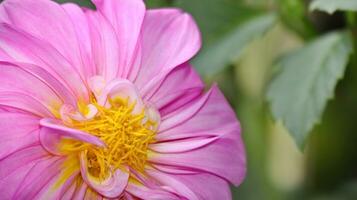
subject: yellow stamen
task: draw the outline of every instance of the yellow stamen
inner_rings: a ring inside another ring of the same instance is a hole
[[[118,99],[114,100],[110,100],[110,108],[106,108],[95,103],[93,103],[99,111],[93,119],[86,121],[76,121],[74,120],[69,124],[67,126],[87,132],[101,139],[106,144],[106,148],[100,147],[74,140],[68,139],[63,140],[60,147],[62,152],[64,152],[69,155],[75,153],[79,153],[83,151],[87,151],[88,166],[89,172],[92,176],[99,178],[101,180],[107,178],[109,170],[121,168],[125,165],[142,172],[146,164],[149,144],[154,142],[155,132],[152,127],[155,127],[155,122],[150,121],[142,122],[145,117],[145,112],[136,115],[132,113],[136,103],[129,104],[128,100]]]

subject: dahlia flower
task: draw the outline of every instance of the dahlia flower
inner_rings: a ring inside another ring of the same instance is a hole
[[[245,175],[245,155],[240,133],[240,126],[235,114],[216,85],[205,92],[203,83],[188,62],[199,50],[201,43],[199,31],[191,16],[176,9],[162,9],[146,10],[142,0],[93,0],[97,10],[86,9],[70,3],[61,5],[49,0],[5,0],[0,6],[0,184],[1,199],[145,199],[167,200],[172,199],[206,200],[231,199],[229,184],[239,185]]]

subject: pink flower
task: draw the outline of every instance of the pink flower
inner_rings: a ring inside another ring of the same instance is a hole
[[[166,200],[171,199],[231,199],[229,184],[240,185],[245,175],[246,165],[244,147],[241,140],[239,123],[223,95],[215,85],[205,94],[203,83],[188,62],[197,52],[201,45],[199,31],[191,16],[176,9],[146,10],[142,0],[93,0],[98,11],[81,8],[73,4],[60,5],[48,0],[5,0],[0,7],[0,189],[1,199],[96,199],[109,198]]]

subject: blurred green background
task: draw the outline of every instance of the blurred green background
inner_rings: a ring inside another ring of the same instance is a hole
[[[204,43],[202,51],[192,62],[207,83],[217,82],[234,108],[241,123],[248,156],[248,174],[244,183],[239,188],[232,188],[234,199],[251,200],[309,199],[313,200],[334,199],[357,199],[357,105],[357,57],[355,53],[357,36],[357,0],[173,0],[145,0],[149,8],[164,7],[179,7],[193,15],[201,29]],[[57,0],[61,2],[75,2],[88,7],[94,6],[87,0]]]

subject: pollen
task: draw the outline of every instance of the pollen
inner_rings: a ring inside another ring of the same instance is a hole
[[[144,110],[139,114],[132,114],[136,103],[129,103],[129,101],[118,98],[114,100],[109,101],[110,106],[101,106],[93,102],[99,112],[92,119],[84,121],[76,121],[74,120],[67,126],[84,131],[97,137],[103,141],[106,145],[106,147],[99,147],[86,143],[74,140],[67,139],[63,141],[60,148],[63,152],[72,153],[78,153],[85,151],[87,155],[88,170],[91,175],[101,180],[105,179],[109,175],[109,171],[127,166],[142,173],[147,163],[148,151],[149,144],[154,142],[156,123],[146,119]]]

